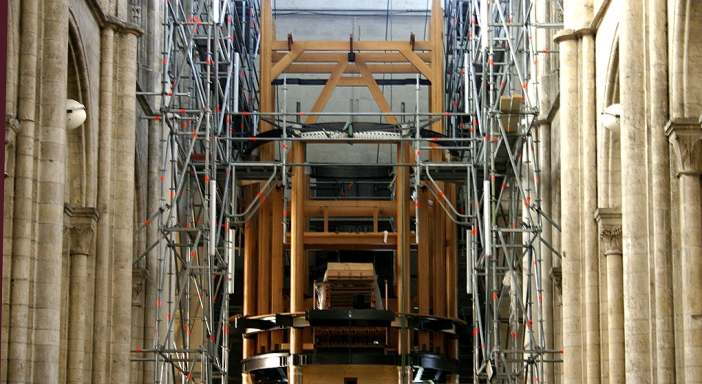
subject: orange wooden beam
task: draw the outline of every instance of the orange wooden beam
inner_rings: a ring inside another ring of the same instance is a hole
[[[394,41],[384,41],[354,41],[354,51],[360,52],[367,51],[398,51],[404,48],[411,48],[410,42]],[[295,45],[301,45],[305,51],[331,51],[348,52],[349,48],[349,42],[337,40],[310,40],[306,41],[295,42]],[[419,51],[431,51],[436,47],[431,41],[416,41],[414,50]],[[277,40],[272,42],[272,49],[275,51],[289,51],[288,40]]]
[[[368,88],[374,100],[378,106],[381,112],[386,113],[390,113],[391,109],[381,90],[369,69],[364,63],[357,61],[356,65],[360,72],[362,76],[366,80]],[[384,118],[391,124],[397,124],[398,120],[395,116],[385,116]]]
[[[312,108],[311,112],[315,113],[322,111],[328,102],[344,72],[348,62],[344,60],[339,63],[319,95]],[[308,124],[313,124],[318,120],[318,116],[313,115],[307,117],[306,122]]]
[[[392,52],[360,52],[355,55],[364,62],[369,63],[409,63],[408,59],[400,53]],[[346,57],[347,53],[325,52],[312,51],[314,52],[304,52],[295,59],[295,63],[336,63]],[[418,56],[422,61],[430,63],[432,59],[430,52],[418,52],[414,51],[414,54]],[[277,62],[285,58],[289,51],[277,51],[273,53],[273,61]]]
[[[287,67],[284,73],[305,73],[322,74],[331,73],[337,68],[337,64],[323,63],[293,63]],[[367,66],[370,72],[382,74],[384,73],[403,74],[419,73],[414,65],[403,63],[389,63],[387,64],[368,64]],[[355,64],[349,63],[346,69],[345,73],[354,74],[360,72]]]

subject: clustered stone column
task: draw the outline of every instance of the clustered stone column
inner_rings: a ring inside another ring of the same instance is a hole
[[[114,63],[114,53],[115,37],[114,30],[110,27],[106,27],[101,34],[100,115],[98,174],[98,187],[97,208],[101,219],[97,225],[97,240],[95,270],[95,297],[93,343],[93,365],[92,380],[96,383],[106,382],[108,375],[109,313],[109,278],[111,267],[110,239],[111,235],[111,208],[112,195],[111,191],[112,143]]]
[[[68,372],[67,383],[82,383],[89,381],[85,371],[88,366],[86,362],[86,346],[89,334],[87,329],[88,323],[89,297],[88,272],[89,258],[94,243],[96,222],[98,217],[95,209],[91,208],[67,209],[68,218],[65,230],[68,234],[70,259],[70,284],[68,346]]]
[[[580,233],[581,195],[580,180],[581,164],[579,150],[579,135],[575,130],[579,128],[578,117],[578,55],[576,35],[573,30],[563,30],[554,39],[559,44],[561,76],[560,85],[560,126],[562,130],[559,134],[560,138],[561,198],[561,248],[563,252],[562,271],[563,313],[562,317],[563,331],[563,380],[567,383],[581,382],[583,375],[583,335],[581,267],[581,240]]]
[[[44,17],[42,53],[42,72],[40,107],[41,114],[40,121],[41,143],[38,153],[40,171],[37,178],[38,196],[38,229],[37,264],[34,291],[41,293],[35,295],[34,305],[33,374],[34,378],[41,378],[48,383],[58,382],[60,369],[61,309],[62,250],[61,246],[63,239],[65,160],[66,156],[65,103],[67,93],[67,71],[56,69],[67,68],[68,60],[68,0],[48,0],[43,2]]]
[[[621,182],[625,189],[622,195],[623,290],[624,294],[624,319],[626,382],[646,384],[651,381],[651,364],[650,299],[651,295],[648,257],[647,206],[647,144],[645,94],[643,27],[643,2],[633,1],[624,1],[621,7],[621,17],[619,47],[620,96],[622,108],[621,123]]]
[[[670,141],[675,152],[678,163],[678,182],[680,190],[680,225],[682,284],[683,341],[684,359],[684,375],[686,383],[702,383],[702,297],[702,180],[702,129],[696,121],[674,121],[668,124],[667,133]]]
[[[21,126],[17,134],[16,157],[15,192],[12,253],[11,306],[9,319],[6,314],[3,320],[10,323],[7,378],[8,382],[27,382],[30,377],[31,367],[29,362],[30,354],[30,301],[32,242],[34,223],[33,207],[35,187],[34,180],[35,176],[34,169],[37,95],[36,91],[38,80],[37,76],[39,36],[39,1],[23,1],[21,9],[21,35],[20,78],[18,116]]]
[[[617,210],[609,208],[599,208],[595,216],[598,223],[601,242],[601,252],[605,258],[607,281],[607,305],[608,365],[609,383],[625,383],[624,343],[624,315],[623,292],[623,263],[621,213]]]
[[[130,372],[128,368],[131,336],[132,280],[132,273],[134,230],[134,191],[135,131],[133,123],[135,119],[136,69],[136,36],[130,33],[124,33],[117,39],[119,50],[118,80],[116,90],[118,119],[113,129],[112,146],[113,159],[112,182],[113,189],[112,264],[112,296],[111,357],[110,378],[112,383],[129,383]]]

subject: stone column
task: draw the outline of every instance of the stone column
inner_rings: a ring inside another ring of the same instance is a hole
[[[4,321],[10,324],[7,367],[7,381],[11,383],[28,381],[30,377],[29,348],[30,291],[32,246],[34,222],[33,208],[35,172],[34,168],[36,111],[37,59],[39,40],[39,1],[26,1],[21,3],[21,34],[20,77],[18,117],[21,126],[17,133],[16,144],[16,162],[12,252],[11,291],[9,318],[6,314]]]
[[[668,118],[668,90],[667,2],[660,0],[649,0],[650,17],[649,42],[651,53],[649,57],[650,98],[651,148],[652,201],[656,203],[652,205],[653,252],[655,276],[655,329],[656,383],[661,384],[675,383],[675,344],[673,318],[673,293],[671,256],[671,193],[669,145],[664,131]]]
[[[643,25],[643,2],[627,1],[622,3],[622,12],[620,30],[620,91],[622,110],[621,125],[622,206],[624,314],[626,382],[637,383],[649,383],[651,379],[650,352],[651,339],[650,332],[650,293],[649,284],[650,278],[648,264],[647,200],[646,139],[644,90]]]
[[[596,211],[595,217],[598,224],[600,236],[600,251],[605,257],[607,273],[607,292],[608,358],[608,375],[609,383],[625,383],[624,340],[624,318],[622,274],[623,270],[621,214],[617,209],[607,208],[601,208]]]
[[[68,18],[68,0],[48,0],[43,2],[44,11],[43,44],[41,49],[43,66],[41,86],[41,146],[38,153],[39,170],[38,175],[38,232],[36,280],[34,288],[35,296],[34,304],[33,377],[45,383],[59,383],[61,294],[63,228],[64,210],[64,193],[66,142],[65,120],[66,112],[65,103],[67,90]]]
[[[559,44],[560,70],[560,126],[561,214],[562,231],[561,236],[562,264],[563,310],[562,322],[563,330],[563,383],[576,383],[581,381],[583,377],[582,359],[583,355],[583,332],[581,266],[581,224],[580,220],[581,206],[581,193],[580,182],[581,164],[579,151],[578,118],[578,46],[576,34],[570,30],[564,30],[556,35],[555,40]]]
[[[702,173],[702,128],[691,121],[674,121],[668,124],[667,134],[675,152],[678,163],[678,183],[680,190],[680,227],[682,270],[682,295],[684,366],[685,383],[702,383],[702,299],[702,231],[702,183],[700,177]]]
[[[134,228],[134,169],[135,147],[135,119],[136,63],[133,59],[136,55],[136,36],[127,32],[117,38],[119,49],[119,70],[116,90],[117,100],[116,104],[119,118],[113,123],[113,164],[112,177],[114,190],[112,201],[114,207],[112,233],[113,258],[112,267],[112,317],[110,351],[111,357],[110,378],[112,383],[128,383],[130,378],[129,359],[131,337],[132,275]]]
[[[98,167],[98,197],[97,207],[100,217],[97,227],[96,255],[95,268],[95,300],[93,334],[93,367],[92,382],[97,383],[106,383],[108,379],[108,351],[110,322],[109,317],[109,291],[110,285],[109,278],[111,267],[111,231],[112,183],[111,179],[112,157],[112,129],[114,62],[114,30],[110,27],[106,27],[101,34],[100,112]]]
[[[92,208],[68,208],[67,212],[70,222],[66,224],[66,229],[69,233],[70,272],[68,348],[68,383],[83,383],[91,380],[86,375],[86,369],[90,366],[86,361],[86,345],[90,334],[87,329],[87,311],[91,309],[89,303],[88,258],[91,253],[95,235],[95,224],[97,220],[97,211]]]
[[[585,315],[586,375],[588,383],[600,383],[600,349],[599,298],[599,263],[596,246],[597,242],[597,230],[595,221],[592,216],[597,208],[597,183],[596,152],[597,154],[595,107],[596,103],[595,90],[595,45],[593,33],[590,29],[583,31],[580,44],[581,50],[581,77],[582,81],[581,90],[581,124],[582,187],[581,191],[583,198],[582,217],[582,234],[583,266],[585,301]]]

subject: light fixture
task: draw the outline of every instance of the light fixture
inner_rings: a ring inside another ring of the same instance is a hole
[[[604,127],[612,131],[618,131],[620,125],[621,109],[621,104],[617,103],[618,104],[612,104],[606,107],[602,113],[601,112],[600,121]]]
[[[77,101],[69,98],[66,102],[66,129],[71,130],[78,128],[85,122],[87,117],[87,113],[84,105]]]

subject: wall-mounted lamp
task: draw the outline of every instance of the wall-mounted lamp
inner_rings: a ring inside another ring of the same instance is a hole
[[[614,132],[618,131],[620,125],[621,109],[621,105],[617,103],[607,106],[601,114],[600,121],[604,127]]]
[[[77,101],[69,98],[66,102],[66,127],[69,131],[77,128],[83,124],[86,121],[87,115],[86,109],[84,105]]]

